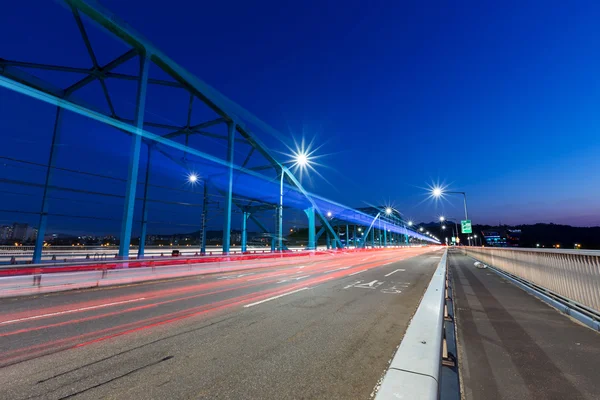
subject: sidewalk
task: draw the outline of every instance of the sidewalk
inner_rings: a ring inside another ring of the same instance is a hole
[[[450,252],[449,263],[454,286],[460,373],[463,396],[466,400],[494,399],[600,399],[600,334],[578,323],[498,276],[488,269],[478,269],[473,265],[474,260],[457,252]]]

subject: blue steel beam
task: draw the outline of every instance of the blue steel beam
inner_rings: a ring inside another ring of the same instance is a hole
[[[316,231],[315,222],[315,211],[313,207],[304,210],[307,216],[308,220],[308,235],[307,250],[316,250],[316,240],[315,229]]]
[[[49,203],[49,192],[52,179],[53,171],[56,160],[56,152],[58,148],[60,133],[64,111],[62,108],[58,107],[56,113],[49,158],[46,174],[40,214],[40,218],[38,226],[38,232],[36,240],[32,262],[35,263],[41,263],[41,258],[47,222]]]
[[[132,135],[131,142],[131,154],[130,156],[125,199],[118,256],[122,259],[128,259],[134,211],[137,182],[139,167],[139,161],[142,136],[139,132],[143,129],[143,122],[144,118],[148,75],[149,73],[150,61],[146,54],[140,57],[140,78],[138,82],[136,105],[135,122],[138,134]]]
[[[147,145],[147,161],[145,175],[144,190],[142,206],[142,213],[141,232],[139,241],[138,254],[138,258],[144,257],[145,245],[147,232],[148,210],[147,203],[149,184],[151,161],[152,147]]]
[[[225,212],[223,230],[223,242],[222,244],[223,254],[229,254],[230,250],[231,217],[232,207],[233,181],[234,146],[235,142],[236,123],[232,121],[233,122],[228,122],[228,137],[227,158],[227,162],[229,166],[228,175],[228,186],[226,191],[225,206]]]

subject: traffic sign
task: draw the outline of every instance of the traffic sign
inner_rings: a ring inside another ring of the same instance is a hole
[[[461,220],[461,229],[463,234],[468,234],[472,233],[472,227],[471,220]]]
[[[456,242],[456,237],[453,236],[451,239],[452,243]]]

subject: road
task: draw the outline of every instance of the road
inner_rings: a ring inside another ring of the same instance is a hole
[[[423,248],[415,248],[320,256],[310,262],[290,259],[284,265],[232,273],[193,277],[94,290],[88,290],[0,301],[0,382],[2,399],[68,399],[125,398],[130,399],[198,398],[217,399],[329,399],[368,398],[385,370],[441,256],[441,252]]]

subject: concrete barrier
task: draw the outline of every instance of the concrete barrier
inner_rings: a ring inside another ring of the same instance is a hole
[[[395,400],[399,399],[416,400],[426,399],[435,400],[439,398],[439,387],[442,358],[443,328],[445,292],[447,261],[447,250],[445,250],[441,260],[412,319],[399,347],[394,356],[377,393],[376,400]]]

